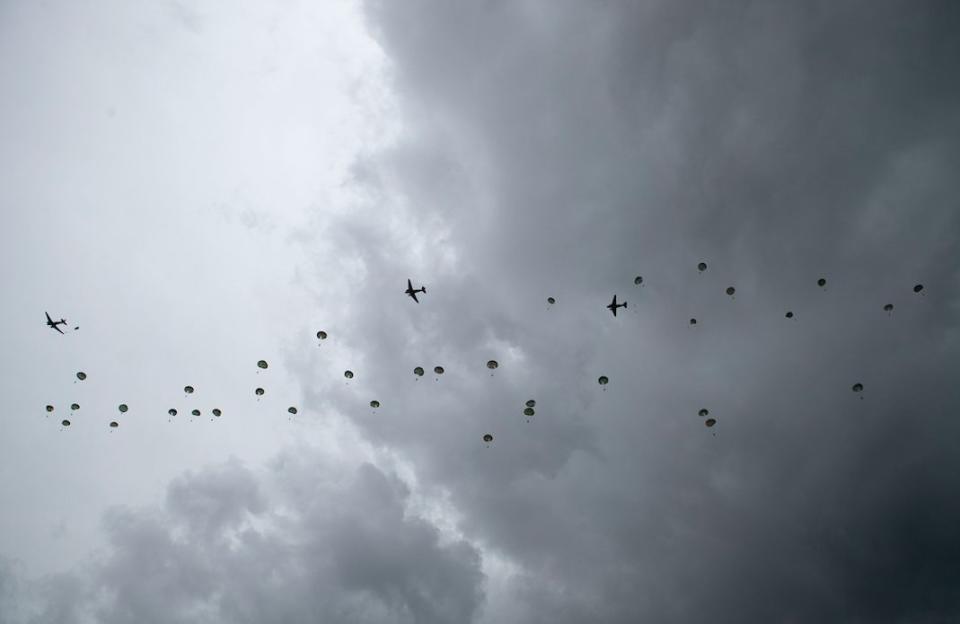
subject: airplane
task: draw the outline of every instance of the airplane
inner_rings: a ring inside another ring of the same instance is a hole
[[[67,323],[65,319],[62,319],[58,321],[53,321],[49,314],[45,312],[46,317],[47,321],[46,322],[47,326],[52,328],[62,334],[65,333],[57,326],[62,324],[65,325]]]
[[[623,302],[622,304],[617,304],[617,297],[618,296],[614,295],[612,302],[606,307],[611,310],[611,311],[615,317],[617,314],[617,308],[621,307],[626,308],[627,306],[627,302]]]
[[[425,294],[426,292],[425,286],[421,286],[418,290],[413,288],[411,280],[408,277],[408,287],[405,292],[405,294],[409,295],[415,302],[420,303],[416,295],[417,292],[421,292]]]

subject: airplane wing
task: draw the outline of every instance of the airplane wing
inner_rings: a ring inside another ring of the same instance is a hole
[[[409,290],[413,290],[412,283],[410,279],[408,277],[408,288]]]
[[[617,296],[615,295],[614,294],[611,305],[614,306],[618,305],[617,304],[617,300],[616,302]]]
[[[63,334],[64,332],[56,325],[52,325],[53,329],[54,329],[60,333]]]
[[[49,317],[49,313],[45,312],[46,317],[47,321],[48,324],[52,324],[53,322],[50,316]]]
[[[617,307],[615,306],[611,308],[614,316],[616,317],[617,315]]]
[[[415,302],[419,303],[419,301],[417,297],[415,292],[412,291],[412,288],[411,290],[408,294],[412,297]]]

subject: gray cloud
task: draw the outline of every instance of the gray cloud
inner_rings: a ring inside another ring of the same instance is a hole
[[[261,622],[265,621],[402,622],[470,622],[482,596],[479,554],[464,541],[442,542],[435,526],[405,513],[409,489],[395,476],[366,463],[355,470],[336,469],[301,450],[280,455],[267,473],[258,476],[235,461],[182,476],[170,485],[163,509],[113,509],[105,519],[109,549],[83,571],[29,582],[7,563],[0,575],[0,591],[23,611],[34,608],[34,620],[16,613],[3,621],[78,622],[84,613],[98,622]]]
[[[612,5],[473,4],[367,2],[367,20],[391,59],[409,131],[407,140],[358,164],[355,181],[368,196],[349,223],[328,232],[362,267],[359,298],[382,299],[410,274],[429,285],[421,307],[404,301],[352,311],[349,341],[367,356],[365,372],[397,408],[388,418],[354,417],[369,437],[412,458],[424,483],[450,493],[464,532],[521,569],[506,612],[486,614],[490,621],[810,621],[946,621],[960,609],[960,597],[950,581],[958,565],[957,541],[946,528],[959,519],[950,492],[957,487],[956,392],[959,223],[951,199],[957,197],[958,93],[949,73],[958,14],[953,5],[728,3]],[[391,234],[373,216],[386,209],[402,216],[429,241],[410,264],[398,264],[411,242]],[[400,382],[402,371],[444,363],[444,379]],[[615,321],[601,307],[617,291],[632,307]],[[720,423],[713,438],[695,414],[708,406]],[[538,415],[527,425],[519,415],[524,398],[538,398]],[[491,356],[502,360],[496,379],[489,379],[481,364]],[[351,413],[351,393],[324,399]],[[497,438],[489,450],[476,442],[489,429]],[[863,401],[849,390],[856,380],[868,387]],[[595,384],[599,373],[613,380],[604,393]],[[910,292],[916,281],[927,284],[925,297]],[[722,294],[727,284],[738,287],[735,300]],[[701,258],[711,265],[702,276],[694,268]],[[887,301],[897,305],[892,317],[880,311]]]
[[[453,3],[425,0],[416,3],[366,2],[366,21],[390,59],[403,130],[398,141],[364,153],[351,168],[349,211],[318,210],[287,238],[306,253],[296,284],[315,298],[329,341],[290,349],[285,363],[303,386],[302,420],[320,429],[344,416],[389,468],[339,464],[331,448],[285,450],[263,474],[235,461],[186,474],[170,483],[163,506],[115,509],[105,519],[106,550],[89,568],[35,582],[0,560],[0,597],[17,606],[11,621],[165,621],[536,622],[953,621],[958,616],[960,441],[960,340],[958,169],[957,8],[951,3],[854,2],[790,3]],[[407,277],[429,288],[419,306],[401,294]],[[602,308],[614,292],[631,303],[616,319]],[[412,367],[439,365],[447,374],[414,379]],[[710,431],[696,413],[703,406],[719,421]],[[529,423],[520,411],[529,397],[538,401]],[[501,361],[493,376],[483,365],[491,357]]]

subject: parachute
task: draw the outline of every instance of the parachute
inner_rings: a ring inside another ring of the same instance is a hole
[[[862,383],[855,383],[852,387],[852,391],[856,393],[860,393],[863,389],[864,387]]]
[[[704,262],[700,262],[697,266],[699,272],[704,272],[707,268],[707,264]]]
[[[552,305],[556,303],[556,300],[553,296],[547,298],[547,300],[548,304]]]
[[[494,370],[498,368],[498,362],[495,360],[489,360],[486,365],[488,369]]]
[[[892,304],[889,303],[883,306],[884,311],[891,312],[894,308],[893,304]]]
[[[86,373],[82,371],[80,371],[76,373],[76,375],[77,379],[81,381],[85,380],[87,377]]]
[[[785,318],[790,319],[794,317],[794,313],[791,311],[787,311],[785,315]]]
[[[298,412],[298,411],[296,407],[295,407],[292,406],[288,408],[287,412],[295,416]]]
[[[704,417],[709,415],[709,410],[705,408],[701,408],[698,413],[700,417]]]
[[[817,281],[818,286],[823,287],[825,287],[826,283],[826,279],[824,278],[819,278]]]
[[[709,428],[714,426],[717,422],[715,418],[707,418],[705,422],[705,426]]]
[[[316,335],[318,339],[323,340],[327,339],[327,332],[321,330],[319,331],[318,331]]]
[[[198,409],[193,409],[191,412],[192,415],[196,417],[200,416],[201,414],[200,410]]]
[[[128,411],[128,406],[125,404],[121,404],[118,406],[118,410],[122,413],[124,413]]]
[[[168,415],[172,417],[177,415],[178,411],[174,408],[172,408],[168,410]]]
[[[255,395],[258,396],[263,396],[265,392],[265,390],[263,388],[259,387],[255,389]]]
[[[71,424],[70,420],[68,420],[64,419],[61,424],[65,427],[69,427]]]
[[[268,363],[264,360],[260,360],[257,362],[257,366],[261,369],[267,369],[268,367]]]
[[[535,407],[536,403],[535,399],[530,399],[525,402],[526,407],[531,408]]]
[[[913,292],[915,293],[919,293],[923,290],[924,286],[921,284],[916,284],[913,288]]]
[[[483,441],[488,444],[493,441],[493,436],[490,434],[485,434],[483,437]]]
[[[116,421],[112,421],[109,423],[109,427],[113,428],[117,428],[119,426],[117,422]]]
[[[414,368],[414,374],[419,377],[424,375],[424,370],[422,367],[418,366]]]
[[[535,410],[531,407],[526,407],[523,411],[523,415],[530,417],[530,416],[534,416],[535,412]]]
[[[609,380],[607,376],[600,376],[598,379],[598,383],[601,385],[607,385]]]
[[[73,403],[70,408],[73,412],[81,408],[80,407],[79,404],[75,403]]]
[[[690,318],[689,323],[691,325],[696,325],[697,323],[697,319],[695,318]]]
[[[440,375],[444,374],[444,368],[441,366],[436,366],[434,369],[435,374]]]
[[[54,411],[54,406],[52,405],[46,405],[46,407],[45,408],[48,413],[50,413]]]
[[[188,385],[184,387],[184,392],[187,394],[191,394],[195,391],[194,390],[193,386]]]
[[[376,400],[372,400],[371,402],[370,400],[370,407],[374,408],[375,409],[380,407],[380,402]]]
[[[212,411],[212,413],[215,417],[219,417],[222,415],[222,411],[218,408],[214,408]]]
[[[643,284],[643,280],[642,276],[637,276],[636,278],[635,276],[634,283],[636,285],[641,285]]]
[[[352,379],[354,377],[354,373],[352,371],[348,370],[347,369],[344,373],[344,377],[348,379]]]
[[[735,287],[731,286],[725,289],[727,290],[725,291],[727,295],[732,297],[735,293]]]

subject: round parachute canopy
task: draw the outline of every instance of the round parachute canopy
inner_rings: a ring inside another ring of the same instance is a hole
[[[71,421],[64,419],[61,424],[65,427],[69,427],[71,425]]]
[[[525,405],[527,406],[525,407],[531,408],[535,407],[536,403],[535,399],[531,399],[526,401]]]
[[[344,377],[348,379],[352,379],[354,377],[354,373],[352,371],[348,370],[347,369],[344,373]]]
[[[607,376],[600,376],[598,379],[598,383],[601,385],[605,385],[608,384],[609,380]]]
[[[298,411],[296,407],[290,406],[287,411],[289,413],[294,415],[298,413]]]
[[[199,409],[193,409],[191,412],[192,415],[196,417],[201,415],[201,413]]]
[[[168,415],[172,416],[176,416],[178,412],[177,411],[175,408],[172,408],[168,410]]]
[[[487,362],[487,368],[493,370],[498,368],[498,362],[495,360],[491,360]]]
[[[82,381],[86,379],[87,377],[86,373],[82,371],[80,371],[76,373],[77,380],[78,379]]]
[[[418,366],[419,367],[415,367],[414,372],[415,375],[419,376],[423,376],[424,374],[424,370],[423,368]]]
[[[636,278],[635,276],[634,283],[636,285],[642,285],[643,281],[643,280],[642,276],[637,276]]]
[[[194,391],[194,387],[189,385],[188,385],[184,387],[184,392],[187,394],[192,394]]]
[[[49,413],[54,411],[54,406],[52,405],[46,405],[45,410]]]
[[[109,423],[109,427],[113,428],[117,428],[119,426],[117,421],[112,421]]]
[[[255,389],[255,394],[258,396],[260,396],[264,395],[265,392],[266,391],[262,388],[259,387]]]
[[[794,317],[794,313],[791,311],[787,311],[785,314],[785,318],[790,319]]]
[[[444,374],[444,368],[441,366],[436,366],[434,369],[435,374],[440,375]]]
[[[697,266],[698,271],[701,272],[705,271],[707,268],[707,264],[704,262],[699,262]]]
[[[72,403],[70,409],[73,411],[80,409],[80,405],[76,403]]]
[[[893,304],[889,304],[884,305],[883,309],[888,312],[892,311],[894,308]]]
[[[122,413],[124,413],[128,411],[128,406],[125,404],[121,404],[118,406],[118,410]]]
[[[913,292],[918,293],[922,291],[924,287],[922,284],[916,284],[913,288]]]
[[[267,369],[268,367],[268,363],[264,360],[260,360],[257,362],[257,366],[261,369]]]
[[[523,410],[523,414],[526,416],[532,416],[535,414],[535,410],[531,407],[528,407]]]
[[[218,408],[214,408],[212,411],[212,413],[215,417],[219,417],[222,415],[222,411]]]
[[[485,443],[489,443],[493,441],[493,436],[490,434],[486,434],[483,436],[483,440]]]
[[[380,402],[376,400],[372,400],[371,402],[370,400],[370,406],[373,408],[379,408],[380,406]]]
[[[707,418],[705,422],[705,426],[709,428],[709,427],[713,427],[716,423],[717,422],[715,418]]]
[[[689,324],[691,325],[695,325],[697,324],[697,320],[696,318],[692,318],[689,320]]]
[[[318,339],[323,340],[327,339],[327,332],[320,330],[322,331],[318,331],[316,335]]]
[[[704,417],[709,415],[709,410],[705,408],[701,408],[698,413],[700,417]]]
[[[735,288],[731,286],[730,286],[725,291],[727,295],[732,296],[735,294]]]
[[[826,285],[826,279],[824,278],[819,278],[817,281],[818,286],[823,287]]]
[[[855,383],[852,387],[852,391],[856,393],[862,392],[863,388],[863,384],[861,383]]]
[[[552,305],[556,303],[556,300],[553,296],[547,298],[547,300],[548,304]]]

